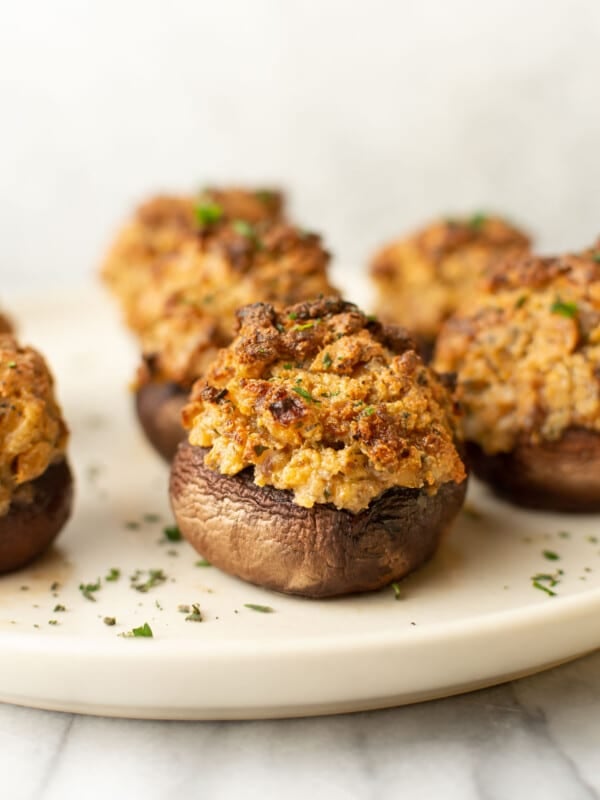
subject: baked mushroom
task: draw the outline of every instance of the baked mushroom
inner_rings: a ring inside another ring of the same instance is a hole
[[[469,307],[447,321],[438,338],[433,367],[456,373],[457,397],[464,409],[464,435],[474,471],[501,495],[522,506],[563,511],[600,511],[600,249],[556,258],[518,257],[492,270]]]
[[[332,297],[276,310],[271,304],[256,303],[238,311],[239,331],[232,343],[218,355],[203,380],[197,381],[183,415],[190,439],[180,445],[171,469],[170,494],[173,510],[182,534],[214,565],[240,578],[275,590],[312,597],[325,597],[378,589],[416,569],[431,556],[462,505],[466,488],[466,472],[457,447],[455,408],[440,379],[424,364],[402,329],[384,326],[360,312],[356,306]]]
[[[181,411],[193,383],[204,374],[220,348],[228,345],[234,336],[237,308],[255,301],[269,301],[280,307],[320,295],[337,293],[327,279],[328,254],[323,248],[319,237],[285,223],[265,224],[260,230],[248,223],[223,222],[199,239],[194,254],[194,269],[187,287],[169,297],[161,317],[140,336],[145,361],[138,373],[137,408],[144,430],[159,453],[170,462],[184,433],[181,423]]]
[[[374,256],[371,263],[371,275],[376,287],[376,309],[383,322],[397,323],[407,328],[418,342],[425,357],[430,359],[436,337],[444,320],[457,310],[462,303],[468,304],[479,279],[486,269],[507,255],[528,250],[530,243],[527,234],[498,217],[477,214],[465,219],[448,219],[434,222],[410,236],[387,245]]]
[[[20,347],[14,337],[8,334],[0,334],[0,573],[18,569],[33,560],[47,548],[57,535],[69,517],[72,499],[72,477],[66,458],[67,430],[54,394],[53,379],[41,355],[30,347]]]

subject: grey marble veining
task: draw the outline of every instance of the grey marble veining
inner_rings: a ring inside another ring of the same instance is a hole
[[[600,796],[600,652],[559,668],[510,684],[457,697],[390,710],[327,718],[246,722],[151,722],[75,716],[0,705],[0,763],[4,798],[12,800],[56,800],[142,797],[146,800],[198,797],[209,799],[284,797],[288,800],[311,798],[377,800],[382,797],[405,796],[417,800],[441,797],[460,800],[523,800],[538,797],[547,800],[591,800]]]

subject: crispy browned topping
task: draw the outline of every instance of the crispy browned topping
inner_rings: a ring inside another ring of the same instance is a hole
[[[600,258],[594,249],[582,254],[549,259],[530,257],[516,258],[490,270],[487,280],[471,303],[445,325],[438,339],[434,364],[437,369],[457,372],[457,394],[464,408],[465,438],[476,443],[488,453],[509,452],[521,441],[557,440],[568,427],[581,427],[600,432]]]
[[[526,234],[497,217],[476,215],[469,219],[438,221],[407,238],[392,243],[381,250],[372,260],[371,273],[378,291],[377,306],[383,320],[400,323],[425,340],[434,340],[443,321],[464,302],[468,302],[482,273],[491,265],[509,255],[529,249],[529,240]]]
[[[8,333],[12,332],[13,328],[12,324],[9,318],[0,312],[0,334]]]
[[[134,216],[119,233],[101,269],[102,277],[121,302],[127,322],[134,331],[140,332],[161,313],[163,297],[161,285],[168,293],[171,289],[168,281],[163,281],[164,263],[186,257],[178,255],[181,250],[194,249],[198,239],[211,238],[213,231],[234,220],[244,220],[252,224],[260,224],[266,220],[281,219],[283,212],[283,198],[279,192],[264,189],[252,191],[235,188],[227,189],[210,188],[196,196],[158,196],[141,205]],[[149,291],[155,299],[141,306],[140,301]]]
[[[433,494],[444,482],[464,480],[464,468],[454,444],[456,420],[451,402],[439,379],[423,364],[406,335],[367,318],[355,305],[331,298],[294,305],[278,313],[270,304],[256,303],[239,311],[240,332],[228,348],[222,350],[204,380],[196,382],[183,418],[192,444],[211,448],[206,458],[206,465],[225,474],[235,474],[253,465],[255,483],[293,490],[296,504],[307,507],[326,502],[356,513],[392,486],[424,487]]]
[[[8,511],[12,500],[27,501],[27,484],[44,473],[49,465],[61,460],[64,456],[67,440],[67,430],[54,395],[53,379],[41,355],[30,347],[20,347],[12,335],[4,334],[0,336],[0,517]]]
[[[310,298],[337,293],[327,279],[328,253],[323,249],[319,237],[284,223],[243,226],[228,223],[220,226],[186,249],[164,266],[161,277],[160,292],[165,292],[168,284],[171,291],[156,322],[148,326],[141,337],[147,365],[140,377],[142,382],[149,379],[172,381],[188,387],[204,373],[217,349],[229,343],[234,335],[237,308],[258,301],[270,302],[280,307]],[[153,303],[153,297],[147,293],[145,303]]]

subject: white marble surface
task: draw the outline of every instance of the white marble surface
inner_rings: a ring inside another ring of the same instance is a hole
[[[556,669],[514,683],[458,697],[391,710],[336,717],[280,721],[179,723],[130,721],[68,715],[0,705],[0,740],[1,796],[9,800],[46,800],[143,798],[147,800],[169,800],[176,798],[285,798],[289,800],[344,800],[404,797],[419,800],[444,797],[448,800],[589,800],[600,797],[600,657],[600,652]]]

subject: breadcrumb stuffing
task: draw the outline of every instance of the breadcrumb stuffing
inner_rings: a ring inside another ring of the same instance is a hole
[[[580,426],[600,433],[600,247],[582,254],[546,259],[532,257],[516,258],[490,271],[486,281],[469,306],[446,323],[437,341],[434,368],[457,374],[457,396],[464,409],[464,438],[476,443],[488,454],[511,451],[520,442],[540,443],[559,439],[567,428]]]
[[[327,275],[329,256],[322,246],[320,238],[285,223],[271,223],[262,228],[254,227],[239,229],[231,225],[224,225],[212,233],[209,241],[193,245],[189,252],[183,253],[178,265],[174,259],[171,267],[187,271],[187,277],[181,281],[182,288],[173,290],[160,316],[154,324],[148,326],[141,337],[145,366],[140,375],[140,381],[171,381],[187,387],[202,375],[220,347],[226,346],[234,336],[236,327],[236,310],[245,305],[259,301],[269,302],[281,307],[321,295],[337,295],[337,291],[329,282]]]
[[[7,513],[12,502],[28,502],[28,483],[42,475],[51,464],[61,460],[65,455],[68,433],[55,397],[53,379],[41,355],[30,347],[20,347],[13,336],[3,333],[0,337],[0,516]]]
[[[298,304],[278,312],[269,304],[257,303],[239,310],[239,333],[229,347],[221,351],[204,379],[197,382],[183,414],[191,444],[209,448],[206,465],[230,476],[252,465],[255,483],[293,491],[296,504],[306,507],[325,502],[356,513],[392,486],[423,488],[432,494],[447,481],[462,482],[466,471],[456,448],[457,416],[449,395],[438,377],[422,362],[409,338],[399,329],[385,326],[361,313],[355,305],[333,298]]]
[[[263,189],[253,191],[235,188],[227,189],[210,188],[195,196],[180,196],[160,195],[142,204],[133,217],[120,231],[101,268],[101,276],[122,305],[126,321],[132,330],[139,333],[160,316],[166,298],[185,281],[187,260],[206,239],[210,240],[212,231],[228,221],[243,220],[255,226],[269,220],[278,220],[283,218],[283,197],[279,192]]]
[[[524,232],[497,217],[477,214],[468,219],[439,220],[408,237],[389,244],[376,254],[371,265],[371,274],[377,290],[377,310],[383,321],[402,324],[413,334],[428,342],[434,340],[444,320],[465,303],[469,303],[478,281],[486,269],[502,258],[529,249],[529,238]]]

